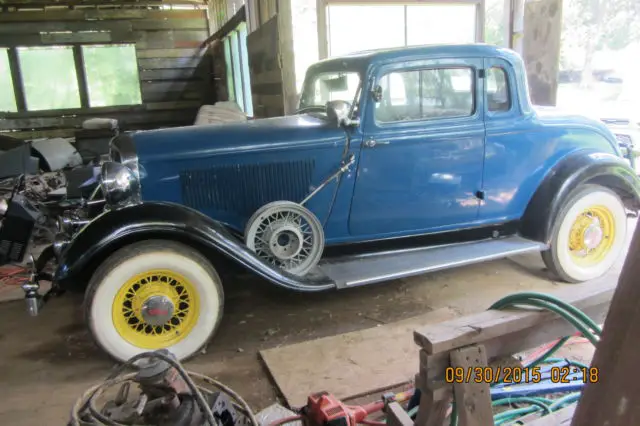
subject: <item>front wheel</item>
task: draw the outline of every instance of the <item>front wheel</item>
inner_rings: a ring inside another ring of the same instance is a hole
[[[224,296],[220,278],[209,261],[197,251],[185,245],[170,241],[149,240],[126,246],[116,251],[99,266],[88,285],[85,298],[85,318],[92,334],[98,345],[114,358],[124,361],[141,352],[166,348],[175,354],[178,359],[184,359],[193,355],[204,346],[216,330],[222,316]]]
[[[627,226],[627,217],[624,205],[616,193],[600,185],[584,185],[577,190],[567,200],[556,219],[553,229],[550,249],[541,254],[548,269],[562,280],[573,283],[582,282],[602,276],[612,267],[624,249]]]

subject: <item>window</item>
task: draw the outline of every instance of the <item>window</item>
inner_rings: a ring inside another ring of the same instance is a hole
[[[97,45],[95,46],[82,46],[82,52],[87,82],[89,106],[94,107],[121,105],[133,105],[141,103],[141,97],[137,62],[136,58],[135,45]]]
[[[72,47],[53,46],[51,47],[30,47],[18,48],[18,58],[22,77],[27,111],[76,108],[81,106],[79,89]]]
[[[339,100],[348,102],[350,105],[354,100],[360,81],[359,75],[355,72],[325,72],[317,75],[307,84],[302,93],[299,108],[306,108],[316,106],[324,107],[327,102]]]
[[[247,29],[246,24],[244,21],[224,38],[224,49],[226,70],[227,90],[229,100],[235,101],[242,110],[249,116],[253,116],[253,109],[251,91],[247,45]]]
[[[422,120],[468,116],[472,115],[474,110],[474,97],[473,92],[474,71],[469,68],[440,68],[409,71],[393,72],[382,77],[379,83],[382,90],[382,98],[375,106],[375,120],[383,123],[416,120]]]
[[[13,84],[10,70],[8,54],[8,49],[0,49],[0,112],[16,112],[17,108],[14,95]]]
[[[486,82],[487,86],[487,95],[488,111],[507,111],[511,108],[511,103],[509,91],[508,78],[504,68],[493,67],[488,70]]]
[[[16,105],[16,90],[21,89],[17,96],[21,99],[24,94],[24,110],[31,111],[134,105],[142,103],[135,46],[131,44],[120,44],[96,45],[20,47],[0,50],[0,87],[2,94],[0,101],[0,111],[23,111],[23,105]],[[11,79],[12,72],[8,58],[10,52],[15,54],[17,58],[17,71],[20,72],[22,87],[14,88]]]

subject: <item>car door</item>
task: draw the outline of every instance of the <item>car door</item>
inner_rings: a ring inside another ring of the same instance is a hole
[[[482,65],[482,58],[453,58],[394,63],[381,66],[373,73],[373,102],[367,102],[363,117],[364,133],[349,220],[349,232],[354,235],[407,235],[441,229],[450,229],[474,222],[477,217],[481,194],[484,142],[482,82],[478,75]]]

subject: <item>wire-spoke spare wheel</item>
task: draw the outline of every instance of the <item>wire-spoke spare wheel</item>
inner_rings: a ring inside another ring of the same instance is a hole
[[[208,260],[193,248],[171,241],[149,240],[126,246],[116,251],[100,265],[90,281],[85,298],[85,317],[94,339],[105,351],[118,360],[124,361],[141,352],[163,348],[167,348],[182,360],[194,354],[204,346],[216,330],[222,316],[224,296],[220,278]]]
[[[309,272],[320,260],[324,246],[324,232],[321,224],[314,214],[301,205],[287,201],[277,201],[265,205],[256,211],[247,223],[245,231],[245,244],[265,261],[295,275],[303,275]]]
[[[553,232],[550,249],[542,253],[543,260],[551,272],[567,282],[580,282],[596,278],[606,273],[614,264],[624,249],[626,240],[627,218],[624,205],[616,193],[600,185],[584,185],[577,190],[568,199],[561,210],[553,226]]]

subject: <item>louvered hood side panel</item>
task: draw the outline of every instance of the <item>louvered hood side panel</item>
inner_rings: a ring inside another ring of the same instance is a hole
[[[228,215],[247,217],[264,204],[279,200],[301,201],[308,193],[311,185],[315,166],[314,159],[246,164],[224,164],[205,169],[193,170],[184,170],[180,172],[180,183],[182,191],[182,203],[199,211],[216,211]]]

